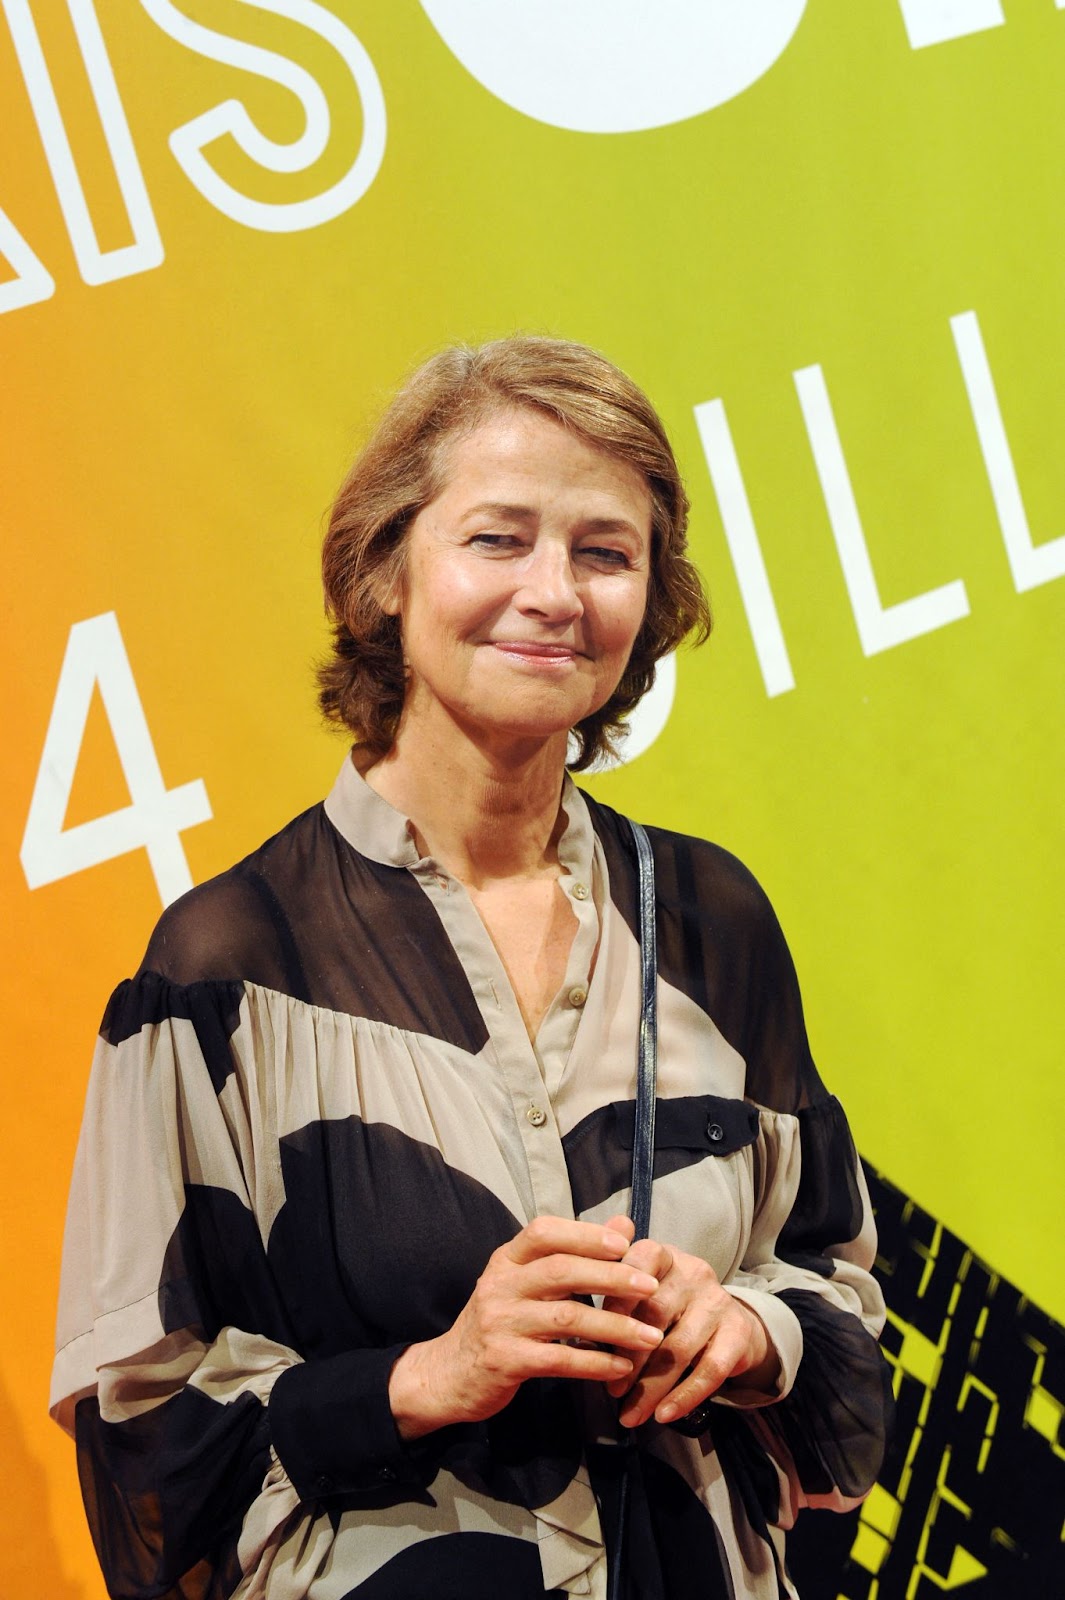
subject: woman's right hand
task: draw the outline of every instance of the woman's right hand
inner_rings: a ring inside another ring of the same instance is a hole
[[[409,1346],[392,1367],[388,1399],[401,1437],[412,1440],[451,1423],[485,1420],[502,1410],[527,1378],[544,1377],[617,1381],[630,1375],[633,1363],[616,1350],[630,1349],[642,1356],[660,1343],[662,1332],[635,1317],[586,1304],[576,1297],[597,1295],[640,1302],[655,1294],[659,1284],[650,1274],[620,1262],[630,1247],[632,1226],[625,1217],[612,1218],[605,1226],[542,1215],[492,1254],[467,1304],[446,1334]]]

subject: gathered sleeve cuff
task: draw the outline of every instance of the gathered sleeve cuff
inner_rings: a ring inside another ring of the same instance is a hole
[[[728,1389],[716,1402],[748,1409],[755,1435],[774,1463],[779,1479],[778,1523],[787,1528],[803,1505],[847,1511],[869,1493],[881,1465],[891,1429],[893,1409],[889,1372],[876,1342],[885,1316],[882,1292],[872,1273],[876,1240],[864,1178],[840,1104],[828,1095],[795,1114],[762,1110],[757,1155],[760,1197],[747,1255],[728,1289],[761,1317],[781,1359],[781,1380],[775,1395]]]
[[[406,1343],[383,1349],[363,1349],[295,1365],[280,1375],[271,1393],[268,1415],[272,1442],[280,1462],[302,1501],[348,1496],[400,1486],[419,1489],[432,1477],[438,1446],[435,1434],[414,1442],[404,1441],[398,1433],[389,1403],[388,1386],[393,1365],[407,1347]]]

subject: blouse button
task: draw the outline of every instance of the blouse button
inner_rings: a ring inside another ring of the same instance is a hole
[[[575,882],[572,887],[572,894],[575,899],[582,901],[588,898],[588,888],[583,882]]]
[[[547,1119],[546,1114],[541,1108],[535,1105],[530,1105],[526,1112],[526,1116],[531,1125],[538,1128],[544,1125]]]
[[[586,989],[580,986],[575,986],[569,991],[568,998],[571,1005],[577,1008],[581,1007],[585,1004],[587,997],[587,993]]]
[[[707,1125],[706,1132],[707,1137],[711,1142],[716,1143],[721,1142],[725,1137],[723,1127],[716,1121],[710,1120]]]

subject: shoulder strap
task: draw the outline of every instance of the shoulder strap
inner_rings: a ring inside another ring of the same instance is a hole
[[[657,1050],[657,974],[654,865],[648,836],[641,825],[627,818],[635,842],[638,865],[638,922],[641,970],[641,1010],[637,1062],[637,1075],[630,1213],[637,1239],[649,1236],[655,1133]],[[621,1600],[630,1592],[627,1567],[628,1524],[632,1477],[638,1469],[636,1432],[622,1429],[622,1461],[615,1541],[609,1564],[609,1600]]]
[[[639,1034],[630,1215],[635,1227],[635,1239],[646,1237],[649,1231],[655,1135],[657,1051],[657,971],[654,864],[648,836],[641,825],[628,819],[636,847],[639,873],[638,900],[641,971],[641,1014]]]

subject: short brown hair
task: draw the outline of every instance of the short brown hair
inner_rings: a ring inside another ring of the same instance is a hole
[[[443,488],[445,445],[499,409],[518,405],[542,411],[608,454],[635,467],[647,482],[652,502],[651,568],[646,611],[625,672],[610,699],[573,729],[579,746],[576,770],[612,752],[627,715],[652,685],[655,663],[691,634],[701,643],[711,632],[710,610],[699,574],[686,555],[688,501],[662,421],[637,385],[603,356],[581,344],[543,337],[515,336],[473,347],[459,345],[443,350],[417,369],[395,397],[342,484],[332,508],[323,550],[323,577],[327,614],[332,622],[333,652],[319,670],[321,710],[377,755],[384,755],[394,742],[405,698],[406,679],[399,619],[383,611],[381,597],[395,592],[403,577],[406,532],[414,518]]]

